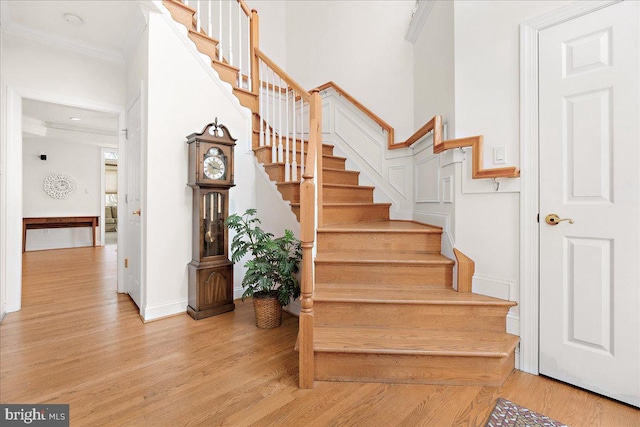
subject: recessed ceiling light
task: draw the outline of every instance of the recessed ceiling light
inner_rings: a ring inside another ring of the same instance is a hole
[[[82,119],[78,117],[72,116],[68,118],[71,120],[74,121],[81,121]]]
[[[63,16],[64,20],[69,23],[75,25],[80,25],[84,22],[82,18],[81,18],[77,15],[70,13],[65,13]]]

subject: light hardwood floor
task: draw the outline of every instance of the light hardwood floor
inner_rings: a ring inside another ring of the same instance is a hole
[[[242,426],[246,425],[305,426],[483,426],[498,396],[505,398],[573,426],[640,426],[640,410],[548,379],[515,371],[502,387],[475,387],[318,382],[313,390],[297,389],[297,354],[293,351],[297,330],[297,319],[285,313],[282,327],[272,330],[260,330],[254,326],[251,303],[238,301],[236,311],[196,322],[185,314],[146,324],[141,323],[135,306],[127,296],[116,294],[115,246],[25,253],[24,259],[23,310],[7,315],[0,326],[0,403],[70,403],[72,426]]]

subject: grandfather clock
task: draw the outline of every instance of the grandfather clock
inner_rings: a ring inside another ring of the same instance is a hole
[[[228,230],[224,223],[228,215],[229,197],[229,189],[234,186],[234,152],[235,140],[224,125],[218,124],[217,117],[214,122],[206,126],[201,133],[193,133],[187,137],[189,146],[189,179],[188,184],[193,190],[193,234],[192,261],[188,264],[189,278],[189,303],[187,312],[196,320],[234,310],[235,306],[233,296],[233,264],[228,258]]]

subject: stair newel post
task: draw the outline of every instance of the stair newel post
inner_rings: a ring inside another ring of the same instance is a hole
[[[259,62],[256,51],[259,47],[259,20],[258,13],[254,8],[251,12],[250,27],[249,31],[250,49],[249,55],[250,55],[250,64],[252,78],[250,80],[251,85],[249,88],[254,94],[259,95],[259,90],[263,81],[259,78],[255,81],[259,73]]]
[[[314,147],[316,151],[316,175],[317,197],[317,227],[323,226],[323,204],[322,177],[323,160],[322,151],[322,107],[320,93],[318,89],[313,89],[311,94],[310,105],[310,118],[309,139],[315,137],[316,143]],[[309,144],[309,155],[311,152],[311,144]]]
[[[300,213],[302,257],[301,294],[301,311],[299,321],[299,332],[298,336],[299,352],[299,387],[305,389],[311,389],[314,385],[315,372],[313,340],[314,328],[313,293],[314,286],[313,259],[313,251],[315,236],[316,192],[316,187],[314,183],[315,155],[316,151],[314,146],[317,142],[316,133],[310,133],[309,140],[309,150],[307,158],[306,172],[303,176],[300,188]],[[310,124],[310,130],[316,126],[315,120],[311,119]]]

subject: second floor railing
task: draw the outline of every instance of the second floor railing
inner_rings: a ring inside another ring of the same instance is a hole
[[[196,10],[195,18],[195,25],[197,33],[202,33],[217,41],[217,61],[239,69],[237,87],[251,91],[253,90],[253,75],[252,64],[253,58],[251,33],[252,29],[252,12],[243,0],[230,1],[226,0],[184,0],[184,4]]]

